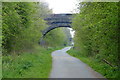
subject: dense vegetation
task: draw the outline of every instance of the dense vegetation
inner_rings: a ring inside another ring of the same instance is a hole
[[[51,32],[46,36],[45,40],[47,44],[46,46],[49,47],[49,48],[42,48],[39,44],[40,39],[42,35],[41,31],[48,27],[49,27],[44,20],[45,16],[48,14],[52,13],[52,12],[48,7],[46,3],[39,2],[41,3],[33,2],[3,2],[2,5],[2,45],[3,61],[2,59],[3,65],[3,75],[4,79],[6,76],[7,78],[12,77],[20,78],[21,77],[44,77],[48,77],[51,67],[51,58],[49,53],[55,49],[48,50],[50,47],[54,47],[63,45],[65,36],[62,29],[57,29],[57,31]],[[53,42],[53,39],[55,44],[49,44],[47,43]],[[34,75],[32,74],[37,73]],[[61,38],[56,38],[59,37]],[[62,38],[63,40],[60,39]],[[62,34],[59,34],[60,33]]]
[[[1,59],[3,59],[3,69],[2,67],[3,71],[2,71],[3,73],[3,78],[47,78],[49,77],[52,66],[51,63],[52,65],[52,58],[50,53],[55,50],[60,48],[50,48],[46,50],[45,48],[37,46],[34,50],[36,51],[32,52],[25,52],[18,56],[17,55],[13,55],[5,56]]]
[[[2,51],[1,47],[2,39],[2,19],[1,21],[2,15],[2,8],[1,10],[2,6],[2,3],[0,1],[0,79],[2,76],[2,54],[1,56]]]
[[[3,46],[2,44],[4,51],[3,49],[4,53],[3,51],[4,55],[5,53],[7,54],[12,51],[16,51],[20,50],[29,49],[31,48],[32,49],[34,45],[32,44],[37,43],[35,42],[39,40],[37,39],[41,36],[40,32],[41,28],[44,28],[41,26],[45,26],[45,24],[41,18],[38,18],[39,15],[34,13],[37,13],[37,5],[38,7],[37,3],[3,3],[3,10],[2,8],[3,14],[2,12],[3,26],[2,24],[3,31],[2,29],[3,35],[2,42]]]
[[[88,59],[92,58],[93,62],[97,60],[96,64],[97,63],[100,63],[95,65],[103,66],[100,69],[98,66],[94,66],[94,67],[97,71],[101,73],[105,76],[109,78],[113,78],[118,76],[119,68],[118,70],[120,58],[118,56],[118,43],[119,33],[120,31],[118,25],[118,2],[83,2],[78,5],[80,5],[79,7],[80,11],[77,15],[76,13],[74,20],[73,18],[73,25],[72,23],[73,28],[76,32],[75,33],[75,40],[74,38],[75,44],[75,50],[77,50],[77,52],[72,54],[72,55],[76,55],[79,57],[84,56],[82,57],[87,57]],[[91,63],[89,59],[88,61],[89,65]],[[93,63],[92,66],[94,65]]]

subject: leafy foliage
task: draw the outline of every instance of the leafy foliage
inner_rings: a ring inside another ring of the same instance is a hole
[[[104,59],[108,61],[110,63],[116,67],[117,66],[119,66],[118,49],[118,41],[119,35],[118,18],[118,2],[87,2],[83,2],[81,3],[80,4],[80,10],[79,14],[77,14],[73,20],[73,25],[72,23],[74,30],[75,28],[76,33],[75,38],[75,47],[82,53],[78,53],[83,56],[92,57],[101,61]]]
[[[2,64],[3,68],[2,72],[3,74],[3,78],[48,78],[49,76],[50,71],[52,66],[51,63],[52,65],[51,61],[52,62],[51,54],[49,54],[57,48],[53,49],[54,48],[50,49],[46,49],[39,46],[36,47],[34,52],[28,53],[25,52],[18,56],[12,54],[12,55],[7,56],[3,56],[2,60],[3,59],[2,63],[3,61],[3,66]]]

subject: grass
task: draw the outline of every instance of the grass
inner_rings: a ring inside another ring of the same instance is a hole
[[[1,80],[2,76],[2,54],[0,52],[0,80]]]
[[[52,58],[50,53],[55,50],[60,49],[58,48],[50,48],[46,49],[41,47],[36,47],[35,52],[29,53],[22,53],[19,55],[13,55],[3,56],[2,59],[3,64],[2,67],[2,72],[3,78],[48,78],[49,76],[50,71],[52,66]]]
[[[119,70],[118,72],[119,69],[115,67],[112,67],[105,63],[95,58],[91,57],[82,56],[79,54],[81,53],[73,49],[69,50],[68,53],[72,56],[76,57],[82,61],[87,64],[96,71],[100,73],[106,78],[112,78],[112,79],[120,77],[119,76]]]

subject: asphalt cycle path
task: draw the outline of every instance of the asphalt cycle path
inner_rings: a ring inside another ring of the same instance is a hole
[[[69,55],[69,54],[65,52],[67,51],[72,47],[66,47],[60,50],[57,50],[53,52],[52,52],[51,56],[52,54],[52,69],[50,74],[50,78],[104,78],[102,75],[95,71],[86,64],[81,61],[78,59]]]

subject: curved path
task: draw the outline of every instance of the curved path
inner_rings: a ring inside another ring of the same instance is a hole
[[[54,51],[52,54],[53,61],[51,75],[50,73],[50,78],[103,78],[103,76],[96,72],[87,65],[78,59],[74,57],[73,57],[66,53],[66,51],[67,51],[72,47],[66,47],[60,50]]]

